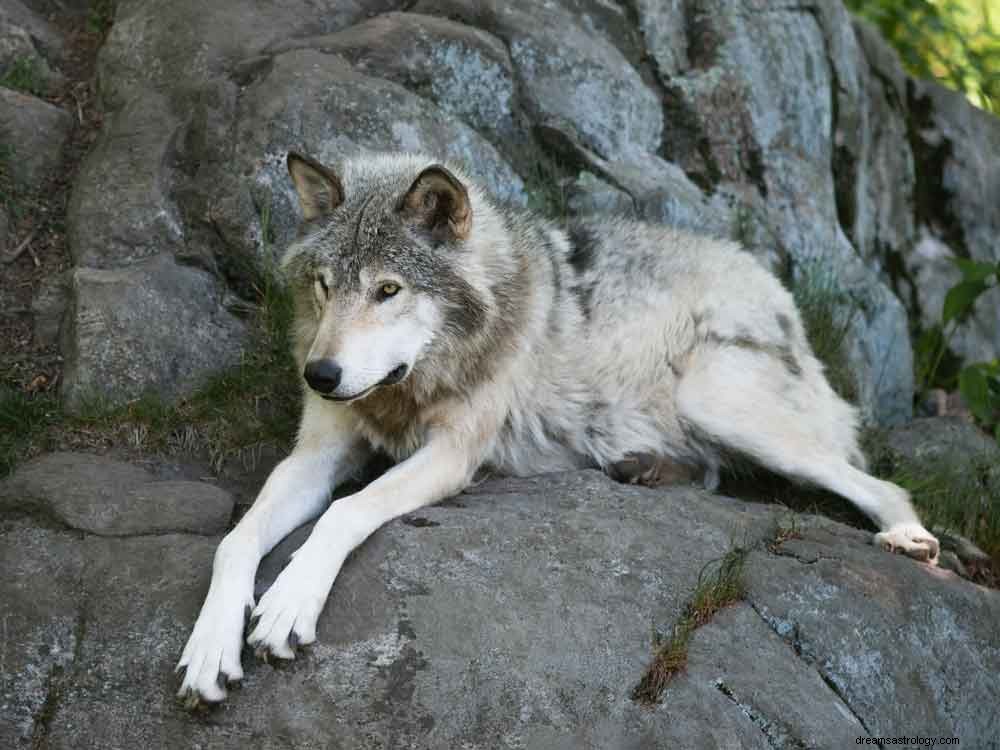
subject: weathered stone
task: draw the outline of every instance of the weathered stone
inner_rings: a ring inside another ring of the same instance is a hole
[[[817,518],[798,529],[803,538],[781,543],[776,554],[762,551],[752,554],[748,565],[749,601],[757,613],[817,672],[872,736],[957,736],[964,745],[990,747],[1000,730],[1000,715],[982,708],[1000,702],[1000,632],[995,625],[1000,615],[1000,595],[944,571],[886,554],[872,545],[866,533],[848,530],[832,521]],[[835,710],[832,699],[826,711]]]
[[[63,110],[38,98],[0,87],[0,141],[13,151],[5,157],[12,175],[19,186],[30,191],[38,190],[61,164],[63,147],[73,127],[73,118]]]
[[[687,68],[664,82],[668,125],[664,137],[665,153],[699,184],[750,183],[760,192],[778,251],[792,268],[823,267],[843,290],[844,315],[853,317],[848,353],[856,379],[859,405],[869,420],[895,424],[910,417],[913,388],[911,350],[906,312],[876,271],[862,263],[841,227],[831,166],[834,155],[834,105],[841,78],[848,90],[860,91],[855,64],[844,69],[827,61],[827,49],[856,50],[847,14],[838,4],[823,2],[813,11],[776,3],[745,0],[712,0],[699,7],[696,17],[687,18]],[[847,106],[837,106],[838,119]],[[867,200],[867,191],[856,202]]]
[[[1000,173],[1000,120],[971,106],[960,94],[946,90],[934,83],[913,81],[910,85],[911,141],[917,164],[917,211],[921,226],[918,246],[904,260],[912,292],[919,303],[912,308],[926,326],[940,322],[941,302],[949,287],[960,278],[949,261],[952,256],[993,263],[1000,262]],[[969,320],[960,325],[950,345],[957,353],[970,361],[984,361],[1000,356],[1000,288],[993,288],[980,297]]]
[[[143,91],[156,90],[174,93],[181,99],[192,88],[223,73],[227,66],[258,53],[270,45],[289,38],[329,33],[361,20],[368,14],[388,10],[396,4],[388,0],[266,0],[255,4],[251,14],[240,0],[217,0],[208,4],[194,0],[176,0],[167,4],[156,0],[121,0],[117,4],[115,22],[98,58],[98,71],[102,97],[108,107],[117,109]]]
[[[0,744],[5,748],[26,748],[34,746],[33,739],[45,732],[43,713],[53,689],[72,667],[81,634],[78,610],[83,594],[80,584],[84,563],[78,540],[69,534],[32,527],[25,523],[3,520],[0,525],[0,599],[2,603],[0,653]]]
[[[686,70],[689,65],[687,54],[688,41],[685,30],[688,20],[685,16],[683,0],[636,0],[635,4],[639,24],[646,47],[655,62],[661,76],[669,78]]]
[[[898,57],[874,28],[862,21],[854,21],[856,43],[835,58],[841,61],[837,83],[838,106],[835,137],[834,174],[837,190],[837,205],[841,223],[858,252],[875,268],[884,268],[911,248],[915,233],[914,191],[916,178],[912,153],[908,142],[906,100],[906,77]],[[853,64],[849,71],[845,71],[851,60]]]
[[[962,274],[954,261],[959,255],[926,226],[921,226],[914,247],[902,258],[904,276],[897,285],[911,315],[919,324],[922,330],[928,330],[941,325],[944,301],[949,290],[962,280]],[[1000,287],[995,287],[984,292],[976,302],[968,318],[955,327],[948,340],[948,347],[959,356],[970,362],[986,361],[1000,354]]]
[[[73,273],[70,305],[63,327],[63,353],[66,359],[61,395],[72,409],[95,397],[116,405],[153,390],[163,399],[173,399],[199,386],[206,373],[237,364],[245,339],[245,324],[221,307],[221,293],[214,278],[195,268],[177,265],[171,258],[161,255],[121,270],[76,269]]]
[[[636,209],[634,200],[627,192],[612,185],[588,171],[583,171],[573,180],[567,180],[564,187],[567,208],[571,214],[579,216],[598,214],[635,217]]]
[[[420,0],[412,9],[418,12],[457,18],[468,24],[479,26],[497,35],[507,43],[517,75],[525,108],[537,125],[558,130],[606,159],[635,161],[659,148],[663,130],[662,107],[655,94],[617,48],[603,38],[590,35],[578,24],[575,16],[554,3],[536,3],[531,0],[475,2],[467,0]],[[557,36],[550,33],[553,27],[561,30]]]
[[[12,476],[0,483],[0,510],[34,512],[77,530],[100,535],[130,535],[181,532],[200,534],[216,534],[226,529],[231,517],[234,501],[229,493],[216,486],[202,482],[159,480],[144,468],[101,456],[79,453],[53,453],[34,460],[18,468]]]
[[[170,194],[175,178],[169,165],[176,160],[176,142],[181,124],[164,96],[148,93],[136,98],[114,116],[81,166],[76,179],[67,212],[69,246],[77,265],[95,268],[112,268],[163,253],[181,253],[185,244],[184,230]]]
[[[858,738],[868,734],[860,721],[822,679],[820,672],[802,658],[761,618],[750,604],[741,603],[719,613],[709,624],[696,632],[689,647],[687,672],[666,691],[662,701],[665,706],[674,706],[674,696],[699,690],[710,700],[719,703],[719,693],[729,701],[718,708],[721,714],[743,715],[758,728],[767,748],[810,748],[816,750],[837,750],[855,745]],[[780,673],[781,689],[774,690],[775,675]]]
[[[32,77],[44,88],[63,80],[56,66],[64,54],[64,40],[59,31],[36,11],[17,0],[4,0],[0,5],[0,76],[6,76],[18,68],[23,73],[29,70]]]
[[[525,136],[515,121],[515,80],[510,58],[503,43],[488,33],[445,19],[413,13],[388,13],[327,36],[293,40],[277,45],[272,52],[306,48],[343,56],[361,73],[393,81],[434,102],[444,114],[461,119],[499,146],[509,139],[525,141]]]
[[[201,538],[182,535],[166,535],[125,540],[112,540],[89,537],[82,543],[86,561],[84,584],[86,598],[81,610],[82,632],[70,681],[62,686],[46,736],[48,748],[69,750],[84,747],[100,747],[115,750],[134,748],[198,747],[193,739],[205,734],[206,727],[183,713],[174,703],[174,666],[188,634],[192,615],[200,606],[211,569],[212,555],[219,538]],[[209,742],[213,746],[245,744],[249,738],[238,730],[225,739]],[[280,737],[281,731],[274,727],[272,733]],[[260,747],[275,747],[262,741]]]
[[[972,423],[959,417],[928,417],[915,419],[909,423],[885,432],[886,446],[893,458],[916,462],[944,458],[959,465],[973,465],[977,463],[1000,463],[1000,445]]]
[[[442,120],[438,111],[424,99],[391,82],[358,73],[339,57],[310,50],[295,50],[275,56],[264,75],[242,92],[241,119],[236,128],[237,170],[232,164],[204,179],[213,192],[214,220],[232,252],[257,253],[262,246],[261,218],[266,212],[272,249],[279,252],[294,235],[298,221],[298,204],[285,167],[286,153],[296,148],[335,166],[343,158],[361,150],[422,151],[462,163],[500,199],[521,203],[525,202],[523,182],[489,142],[459,120]]]
[[[68,274],[58,274],[43,281],[32,301],[31,309],[33,314],[33,333],[35,345],[44,348],[56,346],[59,342],[60,332],[63,317],[67,306],[69,290]]]
[[[121,540],[71,537],[21,526],[0,539],[0,555],[17,580],[15,644],[30,643],[35,631],[59,635],[56,655],[16,652],[41,670],[20,669],[4,687],[19,699],[0,725],[15,745],[33,740],[53,749],[163,747],[359,748],[404,747],[644,748],[651,747],[841,748],[864,736],[951,735],[985,748],[998,729],[996,716],[980,707],[1000,697],[999,597],[958,577],[873,548],[869,535],[816,517],[799,517],[795,534],[775,546],[757,545],[747,558],[747,600],[722,611],[692,636],[686,667],[652,709],[632,702],[631,691],[653,656],[653,632],[668,633],[705,569],[735,542],[749,544],[772,533],[773,509],[685,488],[655,490],[619,485],[592,471],[522,479],[490,480],[436,507],[424,509],[384,526],[345,563],[320,622],[319,642],[283,669],[257,663],[246,652],[244,685],[204,722],[175,707],[173,668],[208,585],[215,539],[176,534]],[[260,570],[258,596],[310,529],[305,527],[275,549]],[[47,684],[28,683],[38,674],[55,675]],[[38,598],[41,581],[52,597]]]

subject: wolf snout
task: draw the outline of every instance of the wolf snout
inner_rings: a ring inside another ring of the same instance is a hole
[[[337,363],[329,359],[321,359],[309,362],[305,365],[303,376],[310,388],[322,394],[330,394],[338,387],[341,381],[343,370]]]

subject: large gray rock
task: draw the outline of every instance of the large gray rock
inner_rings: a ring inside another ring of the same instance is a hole
[[[175,204],[170,195],[176,176],[170,165],[177,159],[176,146],[181,119],[173,115],[166,97],[151,92],[136,98],[111,118],[101,136],[80,167],[67,211],[68,243],[75,262],[79,266],[94,268],[114,268],[164,253],[180,254],[185,246],[185,233]]]
[[[246,653],[244,685],[207,721],[186,715],[174,704],[174,665],[208,584],[214,540],[178,534],[122,540],[72,537],[16,525],[0,538],[0,550],[23,593],[13,600],[18,672],[5,677],[6,694],[18,697],[0,723],[10,746],[133,748],[181,746],[287,748],[477,747],[570,748],[840,748],[866,735],[954,735],[983,748],[997,732],[996,716],[980,707],[998,698],[1000,596],[945,573],[875,549],[867,534],[821,519],[799,518],[796,533],[778,545],[758,545],[748,558],[746,601],[723,611],[693,636],[686,667],[652,709],[634,703],[629,695],[652,657],[652,633],[670,631],[705,568],[733,545],[771,537],[774,510],[688,489],[651,490],[616,484],[594,471],[515,480],[490,481],[440,505],[391,522],[360,547],[343,569],[320,621],[320,641],[285,669],[254,663]],[[265,559],[257,591],[266,587],[308,530],[304,528]],[[57,634],[58,657],[22,648],[37,632]],[[33,594],[42,585],[52,598]]]
[[[131,464],[95,455],[80,453],[51,453],[25,464],[0,484],[0,511],[20,511],[35,513],[77,530],[99,535],[121,536],[175,532],[202,534],[217,534],[227,529],[235,500],[228,492],[205,482],[159,480],[147,470]]]
[[[73,117],[63,110],[36,97],[0,87],[0,142],[11,148],[12,152],[4,158],[14,179],[20,188],[32,192],[38,190],[61,164],[63,147],[74,126]]]
[[[950,259],[957,257],[992,263],[1000,262],[1000,138],[1000,120],[968,105],[963,96],[932,83],[910,82],[911,137],[917,165],[917,216],[921,224],[918,245],[904,260],[914,313],[926,327],[940,322],[943,299],[949,288],[961,278]],[[1000,287],[995,287],[981,296],[969,320],[960,325],[950,343],[956,353],[970,361],[984,361],[1000,356]]]
[[[117,4],[114,24],[97,60],[101,94],[107,106],[117,109],[140,93],[151,89],[176,95],[176,104],[182,105],[184,97],[190,90],[221,74],[237,61],[256,54],[271,44],[294,37],[329,33],[361,20],[366,14],[387,10],[395,4],[387,0],[266,0],[255,3],[252,14],[240,0],[217,0],[208,4],[194,0],[176,0],[167,4],[156,0],[120,0]]]
[[[66,360],[61,393],[69,408],[77,408],[94,398],[110,404],[120,404],[154,390],[160,398],[173,399],[198,387],[208,372],[237,364],[246,334],[244,323],[222,308],[222,294],[216,280],[201,270],[176,264],[169,256],[160,255],[121,270],[75,269],[72,278],[70,303],[63,329],[63,350]]]
[[[997,661],[1000,657],[1000,594],[956,578],[952,573],[921,565],[909,565],[898,556],[887,556],[869,543],[868,533],[848,530],[826,519],[814,519],[802,528],[803,538],[786,541],[773,554],[762,550],[753,553],[748,568],[750,603],[756,611],[824,680],[836,696],[854,713],[870,736],[955,736],[974,747],[995,747],[1000,715],[982,708],[1000,701]]]
[[[868,421],[897,424],[910,416],[913,390],[910,322],[930,324],[953,277],[940,273],[944,256],[995,257],[989,240],[997,235],[996,162],[977,154],[996,153],[996,119],[973,112],[965,100],[908,80],[891,50],[866,26],[854,23],[838,0],[823,0],[806,8],[768,0],[612,4],[597,0],[482,2],[427,0],[406,4],[344,0],[267,0],[248,15],[235,0],[211,3],[123,0],[99,64],[100,90],[108,111],[105,135],[77,181],[68,228],[78,264],[108,270],[165,252],[226,278],[239,296],[251,294],[250,267],[266,254],[277,255],[292,234],[297,210],[281,161],[289,148],[305,150],[333,163],[361,149],[424,149],[465,162],[499,198],[520,203],[571,185],[557,205],[570,212],[626,213],[737,239],[793,280],[815,264],[835,279],[843,316],[851,318],[847,353],[859,405]],[[959,354],[986,359],[998,347],[998,290],[984,297],[974,321],[954,339]],[[930,264],[910,248],[925,235],[940,243]],[[576,183],[581,171],[595,175],[603,185]]]
[[[57,66],[64,54],[64,40],[57,28],[38,13],[16,0],[3,0],[0,4],[0,77],[29,75],[31,83],[44,91],[53,84],[64,80]]]
[[[275,55],[260,78],[247,87],[241,96],[240,117],[235,130],[234,163],[220,163],[217,170],[207,170],[197,178],[211,197],[205,202],[216,207],[214,221],[232,253],[260,254],[265,245],[278,252],[293,238],[299,218],[296,198],[284,162],[289,149],[303,150],[330,164],[359,151],[422,151],[465,164],[498,198],[524,204],[524,184],[490,142],[459,120],[442,120],[439,112],[425,100],[393,82],[359,73],[340,57],[304,48]]]
[[[414,7],[414,11],[462,19],[465,23],[486,29],[506,41],[517,74],[526,111],[536,124],[556,129],[607,159],[634,161],[659,148],[664,126],[661,105],[656,95],[620,51],[603,37],[590,34],[578,24],[576,16],[556,3],[537,3],[530,0],[474,2],[466,0],[419,0]]]
[[[506,46],[492,34],[446,19],[412,13],[386,13],[337,33],[320,37],[290,40],[277,45],[272,52],[306,48],[343,56],[359,71],[367,75],[390,80],[434,102],[445,115],[459,118],[502,148],[506,141],[525,137],[517,120],[514,72]]]
[[[73,667],[82,634],[79,609],[83,596],[80,582],[84,568],[83,553],[75,536],[4,519],[0,523],[0,599],[3,603],[2,636],[0,643],[0,745],[6,748],[32,747],[34,736],[44,733],[47,706],[62,677]]]
[[[820,267],[837,282],[844,317],[851,317],[851,335],[847,352],[856,383],[858,405],[869,420],[895,424],[910,417],[913,390],[911,349],[905,309],[873,268],[862,262],[841,226],[832,171],[839,112],[838,85],[859,64],[847,54],[858,55],[848,16],[839,4],[822,2],[813,13],[778,3],[743,0],[712,0],[699,9],[697,20],[686,18],[689,29],[684,54],[663,62],[664,90],[668,126],[664,135],[665,153],[700,183],[753,184],[762,197],[772,238],[792,269]],[[655,12],[640,5],[640,17],[649,30],[671,13],[669,7]],[[845,51],[848,69],[841,72],[827,61],[831,48]],[[869,157],[866,150],[855,158]],[[867,191],[857,201],[867,200]]]

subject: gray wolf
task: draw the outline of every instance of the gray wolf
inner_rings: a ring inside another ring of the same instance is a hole
[[[291,660],[298,646],[315,641],[317,618],[347,554],[385,522],[462,491],[480,468],[515,476],[591,467],[640,479],[663,461],[699,474],[714,489],[727,456],[744,457],[786,476],[834,491],[851,501],[877,523],[876,544],[934,564],[939,543],[921,524],[904,489],[867,475],[857,436],[857,414],[830,388],[810,347],[791,295],[754,257],[730,242],[627,220],[572,221],[566,229],[525,212],[499,206],[459,168],[416,155],[363,155],[333,169],[293,153],[287,161],[303,217],[299,238],[288,247],[282,265],[296,302],[294,353],[303,377],[304,403],[296,447],[273,471],[252,507],[218,547],[207,597],[177,668],[185,670],[179,695],[190,703],[222,701],[226,681],[240,680],[245,609],[253,612],[247,640],[259,655]],[[319,515],[311,534],[260,601],[253,602],[254,575],[260,559],[293,529]],[[363,489],[329,504],[330,490],[352,474],[377,449],[399,462]]]

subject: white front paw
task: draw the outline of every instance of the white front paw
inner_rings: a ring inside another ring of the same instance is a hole
[[[933,565],[937,565],[939,550],[939,541],[919,523],[910,522],[897,524],[882,532],[875,534],[874,543],[888,551],[904,554],[910,557]]]
[[[177,666],[177,670],[186,670],[177,696],[189,710],[205,704],[217,703],[225,699],[227,693],[225,685],[242,679],[243,673],[240,657],[242,646],[242,636],[246,618],[253,606],[253,597],[234,596],[210,596],[204,604]]]
[[[316,623],[337,572],[322,571],[316,566],[308,564],[304,555],[296,554],[260,600],[252,615],[251,628],[247,643],[253,647],[258,657],[266,661],[271,655],[283,659],[294,659],[297,646],[312,644],[316,639]]]

